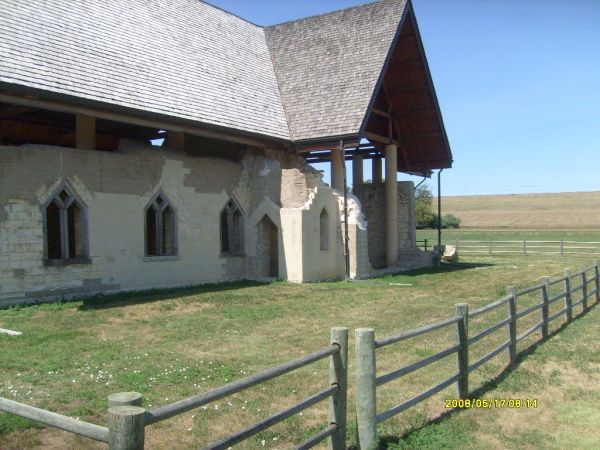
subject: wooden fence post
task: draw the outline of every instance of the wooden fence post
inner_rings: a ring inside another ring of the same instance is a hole
[[[126,405],[109,407],[108,411],[109,445],[109,450],[143,450],[145,437],[145,418],[146,410],[142,407]]]
[[[568,269],[564,270],[566,298],[565,296],[566,309],[567,323],[571,322],[573,318],[572,305],[571,282],[571,271]]]
[[[356,329],[356,400],[357,422],[357,445],[359,450],[369,450],[375,447],[376,443],[376,360],[374,338],[374,329],[368,328]]]
[[[468,314],[469,306],[465,303],[460,303],[455,305],[456,315],[461,316],[461,320],[457,322],[457,339],[460,346],[460,349],[457,354],[457,365],[460,378],[457,383],[457,389],[459,398],[464,399],[468,398],[469,388],[468,378],[469,374],[468,368],[469,364],[468,347]]]
[[[340,346],[340,351],[330,357],[330,383],[338,386],[340,389],[331,396],[329,404],[329,422],[337,424],[337,431],[329,438],[329,446],[330,450],[346,450],[346,426],[347,404],[347,368],[348,346],[348,328],[342,327],[335,327],[331,329],[331,343],[336,344]]]
[[[583,303],[582,301],[583,312],[587,311],[588,307],[587,299],[588,295],[587,290],[587,266],[582,266],[581,270],[582,272],[582,293]]]
[[[523,255],[527,256],[527,241],[525,240],[523,240]]]
[[[562,239],[560,242],[560,255],[563,256],[564,256],[564,242]]]
[[[517,329],[516,306],[517,290],[516,286],[510,286],[506,288],[509,295],[509,315],[511,320],[509,324],[509,335],[510,343],[509,350],[510,366],[516,364],[517,356]]]
[[[596,296],[595,294],[596,303],[600,303],[600,259],[596,259],[595,261],[594,259],[595,279],[595,284]]]
[[[542,313],[542,328],[541,326],[542,334],[542,338],[544,339],[548,337],[548,330],[549,304],[548,302],[549,298],[550,282],[550,278],[546,276],[541,277],[542,287],[541,293],[542,307],[541,309]]]
[[[137,406],[141,407],[143,402],[143,398],[142,394],[135,392],[124,392],[112,394],[108,396],[108,407],[122,406],[126,405],[131,406]]]
[[[489,247],[488,254],[491,256],[493,252],[492,250],[492,246],[493,244],[491,239],[489,242]]]

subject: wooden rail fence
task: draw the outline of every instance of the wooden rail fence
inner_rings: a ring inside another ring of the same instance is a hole
[[[142,395],[134,392],[117,393],[109,396],[108,409],[108,427],[103,427],[6,399],[0,397],[0,410],[108,444],[110,450],[140,450],[144,449],[145,427],[173,417],[278,377],[315,362],[329,358],[330,364],[328,387],[313,395],[257,423],[205,447],[205,450],[226,449],[249,438],[262,431],[324,400],[329,399],[328,424],[320,431],[297,447],[302,450],[311,448],[328,438],[331,450],[342,450],[346,448],[347,378],[348,328],[335,327],[331,331],[331,341],[327,347],[305,356],[202,394],[194,396],[148,411],[142,407]]]
[[[469,255],[486,255],[490,256],[494,255],[498,256],[507,255],[519,255],[578,256],[597,256],[600,252],[600,242],[586,242],[562,240],[556,241],[530,240],[451,240],[443,242],[446,245],[454,245],[460,254]],[[417,245],[425,250],[431,247],[431,243],[426,240],[417,241]]]
[[[459,399],[467,399],[469,395],[469,374],[476,370],[504,351],[508,350],[508,365],[514,365],[518,357],[517,344],[538,330],[541,330],[541,339],[547,338],[549,323],[564,316],[567,323],[573,321],[575,308],[579,307],[582,315],[590,309],[589,301],[593,298],[594,305],[600,303],[600,260],[596,260],[592,268],[584,267],[574,275],[567,270],[562,278],[551,281],[549,277],[543,277],[538,285],[521,290],[513,286],[507,288],[508,295],[492,303],[471,311],[467,303],[456,304],[455,316],[392,336],[375,340],[375,329],[366,328],[356,329],[356,408],[358,435],[358,448],[365,450],[373,448],[376,442],[378,424],[414,406],[455,383]],[[443,381],[418,395],[383,412],[377,413],[377,387],[414,372],[453,354],[457,355],[457,371]],[[376,353],[378,349],[411,339],[452,325],[456,326],[457,342],[442,351],[383,375],[377,376]],[[469,347],[502,329],[507,331],[508,340],[472,363],[469,358]],[[507,305],[507,317],[473,336],[469,335],[469,320],[497,309]],[[541,320],[517,335],[519,320],[538,312]],[[519,297],[539,292],[540,302],[519,311]],[[560,300],[564,300],[564,307],[555,313],[550,315],[550,306]],[[563,285],[565,289],[555,296],[550,296],[550,287]],[[577,278],[581,284],[572,285]],[[579,299],[574,301],[574,295]]]
[[[584,267],[574,275],[567,269],[563,277],[551,281],[549,277],[543,277],[538,285],[520,290],[513,286],[507,288],[508,295],[492,303],[470,311],[468,304],[458,303],[453,317],[391,336],[375,340],[375,330],[366,328],[356,329],[356,390],[357,445],[359,449],[367,450],[375,447],[378,424],[412,407],[456,383],[459,399],[468,399],[470,374],[504,351],[508,350],[508,364],[513,365],[518,358],[517,344],[537,331],[541,330],[541,339],[548,338],[549,323],[563,317],[569,324],[575,317],[575,311],[578,307],[580,316],[600,302],[600,260],[596,260],[592,268]],[[143,395],[133,392],[112,394],[108,399],[108,426],[104,427],[0,397],[0,410],[50,426],[108,444],[110,450],[140,450],[144,448],[145,427],[176,416],[327,358],[330,363],[328,387],[293,405],[221,440],[209,444],[204,450],[221,450],[226,449],[324,400],[329,400],[328,425],[300,445],[296,449],[309,449],[328,438],[331,450],[346,449],[347,394],[348,388],[348,328],[337,327],[331,329],[331,338],[328,346],[302,357],[210,391],[150,410],[143,409]],[[451,355],[456,355],[457,372],[424,392],[385,411],[377,413],[377,388],[389,382],[403,377]],[[456,326],[456,341],[445,350],[377,377],[376,350],[451,326]],[[470,362],[469,351],[471,346],[502,329],[507,331],[508,340],[474,362]],[[469,334],[469,320],[497,309],[507,305],[507,317],[473,336]],[[518,335],[518,321],[534,313],[540,314],[540,320]],[[538,292],[541,302],[519,309],[518,298]],[[551,315],[550,307],[561,299],[565,306]],[[564,286],[559,294],[551,295],[551,289]]]

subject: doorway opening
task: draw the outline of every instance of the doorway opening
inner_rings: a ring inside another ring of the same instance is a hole
[[[258,273],[259,277],[279,278],[278,233],[278,228],[266,214],[257,226],[258,230]]]

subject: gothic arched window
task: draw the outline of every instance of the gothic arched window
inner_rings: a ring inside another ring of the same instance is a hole
[[[244,253],[243,232],[243,216],[240,209],[233,200],[229,200],[221,212],[220,219],[221,254],[228,254],[239,255]]]
[[[162,191],[155,195],[148,205],[145,210],[145,230],[146,256],[173,256],[177,255],[176,211]]]
[[[325,251],[329,250],[329,220],[328,213],[324,207],[320,214],[320,250]]]
[[[69,186],[62,184],[54,196],[49,200],[44,209],[44,229],[45,259],[49,261],[74,261],[87,258],[87,233],[85,217],[86,207]]]

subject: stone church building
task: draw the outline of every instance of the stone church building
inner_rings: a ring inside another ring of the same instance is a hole
[[[76,0],[3,0],[0,4],[0,306],[88,294],[180,286],[232,280],[275,278],[299,282],[370,276],[380,269],[432,263],[431,255],[416,249],[413,183],[396,181],[398,172],[427,176],[432,170],[452,167],[452,157],[411,3],[407,0],[386,0],[268,27],[259,26],[200,0]],[[332,182],[329,187],[310,163],[331,163]],[[352,160],[354,183],[348,195],[345,161]],[[363,160],[372,159],[373,174],[363,174]]]

